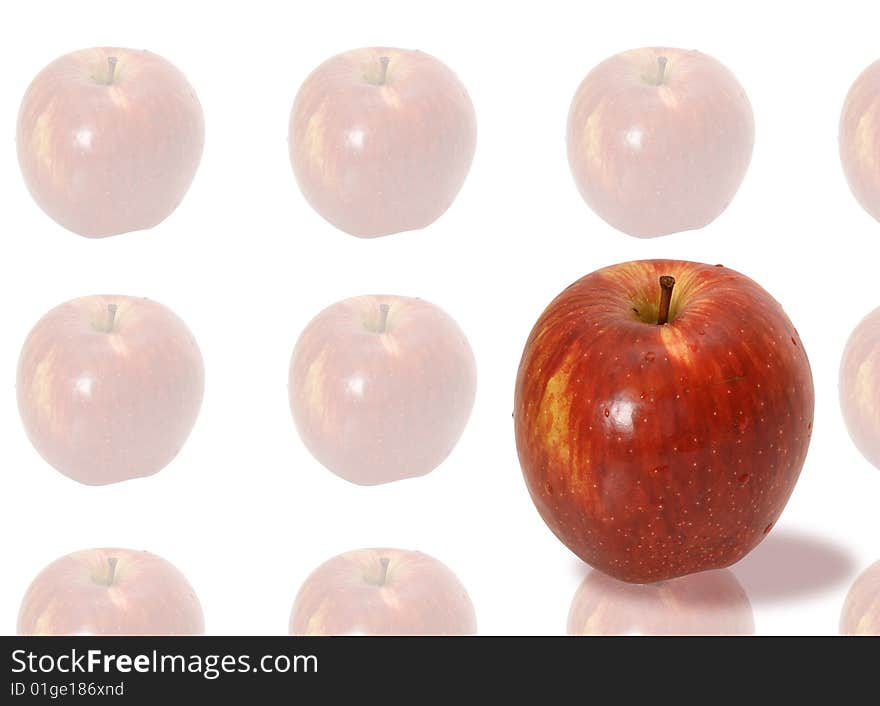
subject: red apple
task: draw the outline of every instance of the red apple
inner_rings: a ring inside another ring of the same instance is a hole
[[[361,296],[338,302],[318,314],[301,333],[291,359],[289,375],[290,407],[300,436],[313,455],[331,472],[360,485],[371,485],[424,475],[436,468],[452,451],[467,424],[476,392],[476,368],[473,353],[463,332],[451,317],[435,305],[419,299],[396,296]]]
[[[63,304],[50,311],[35,325],[24,343],[19,360],[17,380],[18,407],[28,436],[42,457],[63,474],[84,484],[100,485],[153,474],[165,467],[179,452],[195,423],[203,397],[204,371],[200,351],[189,329],[174,313],[162,305],[147,299],[110,295],[82,297]]]
[[[751,159],[754,140],[754,119],[749,101],[734,75],[715,59],[700,52],[661,47],[630,50],[607,59],[590,72],[579,87],[570,108],[567,133],[569,164],[581,195],[600,217],[617,229],[636,237],[652,237],[705,226],[719,215],[732,200],[743,179]]]
[[[845,635],[880,636],[880,560],[866,569],[854,583],[847,594],[840,618],[840,634]]]
[[[203,150],[204,126],[202,110],[196,95],[182,73],[165,59],[149,52],[120,48],[96,48],[77,51],[58,58],[41,71],[26,91],[18,116],[17,143],[19,161],[26,184],[39,206],[61,226],[86,237],[102,237],[153,227],[167,217],[181,201],[194,178]]]
[[[371,238],[424,227],[438,219],[453,202],[469,171],[476,147],[476,119],[467,91],[452,71],[440,61],[424,52],[377,47],[350,51],[326,60],[307,78],[296,96],[289,123],[289,149],[291,162],[301,190],[312,207],[331,224],[352,235]]]
[[[79,551],[56,560],[36,577],[25,594],[19,614],[17,631],[21,635],[191,635],[204,633],[204,622],[201,606],[192,588],[182,573],[164,559],[146,552],[115,548]]]
[[[569,635],[748,635],[754,633],[754,615],[747,595],[731,571],[725,569],[700,573],[657,583],[639,585],[621,582],[597,571],[591,571],[580,585],[570,607],[567,630]]]
[[[766,536],[784,508],[803,465],[811,435],[814,400],[810,367],[798,334],[778,303],[754,281],[725,267],[666,260],[628,262],[602,269],[574,282],[549,305],[535,325],[525,347],[516,382],[515,429],[519,457],[528,489],[542,517],[559,539],[587,563],[627,582],[653,582],[699,571],[725,567],[739,560]]]
[[[473,606],[465,589],[452,571],[439,561],[423,553],[393,549],[364,549],[344,553],[325,562],[308,577],[296,597],[290,618],[289,633],[295,635],[463,635],[476,633],[476,619]]]

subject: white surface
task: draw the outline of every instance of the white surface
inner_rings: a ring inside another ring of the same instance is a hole
[[[629,259],[668,257],[723,263],[750,275],[779,299],[798,328],[812,362],[816,388],[815,434],[801,480],[777,527],[755,554],[733,570],[750,594],[758,633],[835,633],[843,598],[856,573],[880,557],[880,472],[864,461],[847,437],[837,404],[837,366],[847,335],[863,315],[880,303],[876,265],[880,226],[855,204],[839,168],[836,139],[839,110],[850,83],[880,52],[876,38],[880,7],[870,3],[725,5],[700,2],[504,3],[327,0],[307,8],[280,2],[78,2],[13,3],[0,26],[0,222],[3,234],[0,280],[4,333],[0,347],[0,534],[4,554],[0,599],[0,632],[13,633],[19,601],[32,577],[49,561],[74,549],[115,545],[148,549],[176,563],[199,592],[209,633],[284,633],[296,589],[316,564],[346,549],[376,545],[421,549],[449,564],[470,591],[482,633],[560,633],[584,567],[545,528],[527,495],[513,445],[511,413],[514,378],[524,340],[541,309],[569,282],[601,266]],[[314,214],[297,190],[287,156],[287,118],[296,89],[314,65],[338,51],[373,43],[420,48],[448,62],[468,88],[478,113],[479,135],[475,165],[457,201],[443,219],[424,231],[364,242],[335,230]],[[32,324],[50,307],[74,296],[107,292],[148,296],[174,308],[190,326],[202,347],[207,369],[206,398],[194,433],[175,463],[150,479],[97,488],[74,484],[46,465],[31,447],[19,423],[13,384],[19,347]],[[476,408],[461,442],[446,463],[427,477],[369,489],[350,485],[318,466],[298,440],[288,408],[286,384],[289,355],[301,329],[318,309],[347,296],[376,292],[423,296],[455,316],[471,340],[480,373]],[[37,209],[22,183],[15,156],[14,133],[18,103],[29,81],[49,60],[72,49],[103,44],[148,48],[167,57],[186,73],[203,103],[207,128],[205,156],[192,188],[176,214],[151,231],[91,242],[63,230]],[[732,206],[706,229],[648,241],[635,240],[606,226],[581,201],[568,171],[564,142],[566,113],[575,88],[592,65],[618,50],[654,44],[699,48],[732,68],[754,104],[757,138],[752,166]]]

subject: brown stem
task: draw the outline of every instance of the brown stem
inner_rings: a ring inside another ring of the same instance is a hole
[[[657,58],[658,68],[656,83],[657,86],[663,85],[665,79],[665,75],[668,59],[664,56],[660,56]]]
[[[111,303],[107,305],[108,318],[107,319],[106,332],[109,333],[113,332],[118,308],[115,303]]]
[[[381,303],[379,309],[379,321],[377,327],[377,332],[381,334],[385,333],[387,329],[387,321],[389,313],[390,307],[387,303]]]
[[[380,557],[380,572],[377,583],[378,586],[384,586],[387,580],[387,576],[390,560],[388,557]]]
[[[390,60],[388,56],[382,56],[379,58],[380,68],[377,83],[377,85],[384,85],[386,81],[387,77],[387,73]]]
[[[110,56],[107,60],[108,66],[108,72],[107,85],[109,86],[114,83],[115,73],[118,59],[114,56]]]
[[[674,276],[661,276],[659,279],[661,289],[661,293],[658,311],[658,325],[663,325],[668,322],[669,312],[673,289],[675,282]]]
[[[117,565],[118,563],[118,558],[114,557],[109,557],[107,561],[108,563],[108,572],[106,584],[107,586],[111,586],[114,584]]]

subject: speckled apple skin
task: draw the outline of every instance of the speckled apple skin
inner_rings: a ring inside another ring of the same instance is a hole
[[[154,474],[166,466],[177,454],[192,430],[200,408],[204,389],[204,366],[197,343],[185,324],[168,308],[151,300],[117,295],[95,295],[69,301],[48,312],[30,331],[20,354],[17,375],[18,408],[27,434],[40,456],[63,474],[86,485],[101,485]],[[105,330],[110,304],[118,306],[112,330]]]
[[[369,295],[342,300],[324,310],[310,322],[299,337],[291,359],[289,374],[289,403],[298,432],[311,453],[330,471],[356,484],[372,485],[424,475],[436,468],[453,450],[469,419],[476,393],[476,364],[466,336],[451,317],[435,305],[420,299],[386,295]],[[387,326],[382,334],[376,331],[382,305],[388,305]]]
[[[330,559],[315,570],[307,579],[297,594],[290,617],[289,631],[291,635],[469,635],[476,633],[476,617],[472,603],[464,587],[452,571],[441,562],[424,553],[394,549],[377,548],[350,551]],[[385,584],[376,585],[382,569],[381,558],[389,559]]]
[[[839,628],[841,635],[880,636],[880,561],[873,564],[861,574],[851,587],[845,600],[841,615]]]
[[[645,583],[731,565],[755,547],[771,529],[787,502],[804,463],[812,430],[814,398],[810,367],[798,334],[778,303],[752,280],[728,268],[678,261],[650,260],[624,263],[596,271],[572,284],[545,309],[527,340],[516,382],[514,417],[517,449],[527,487],[542,517],[562,542],[589,564],[623,581]],[[661,275],[676,277],[669,324],[656,325]]]
[[[311,206],[331,224],[351,235],[368,238],[428,227],[449,208],[464,183],[474,156],[477,132],[474,108],[464,86],[446,64],[423,52],[383,47],[352,50],[325,61],[306,79],[295,99],[289,122],[289,154],[298,185]],[[381,57],[389,58],[386,81],[381,85],[376,85]]]
[[[204,633],[204,620],[201,606],[192,588],[182,573],[166,560],[147,552],[113,548],[104,548],[79,551],[58,559],[44,569],[32,582],[23,599],[18,618],[17,631],[19,635],[195,635]],[[108,585],[110,558],[118,559],[112,584]]]
[[[880,221],[880,60],[864,70],[852,85],[846,97],[840,118],[839,131],[839,146],[841,162],[849,187],[860,205],[876,219]]]
[[[861,321],[851,334],[844,349],[839,372],[839,394],[841,409],[848,432],[860,452],[876,467],[880,467],[880,308],[873,311]]]
[[[570,108],[567,131],[568,159],[574,179],[583,198],[602,219],[622,232],[638,237],[653,237],[703,227],[720,215],[735,196],[750,163],[754,141],[754,118],[748,98],[733,74],[717,60],[700,52],[656,47],[630,50],[607,59],[592,70],[578,88]],[[656,85],[659,56],[668,59],[662,84]]]
[[[27,186],[39,206],[61,226],[84,237],[104,237],[153,227],[170,215],[186,194],[197,170],[204,145],[204,119],[196,94],[181,72],[164,58],[146,51],[107,47],[79,50],[58,58],[41,71],[28,88],[20,107],[17,130],[18,159]],[[118,59],[112,85],[107,85],[109,56]]]
[[[754,615],[748,596],[731,571],[725,569],[696,574],[657,583],[637,585],[619,581],[597,571],[591,571],[580,585],[573,599],[568,618],[567,629],[568,635],[749,635],[754,633]]]

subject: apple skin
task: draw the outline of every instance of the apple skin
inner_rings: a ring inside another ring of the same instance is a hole
[[[466,337],[452,318],[435,305],[419,299],[386,295],[352,297],[334,304],[317,315],[302,332],[292,355],[289,373],[289,399],[294,421],[302,440],[316,459],[332,472],[355,484],[372,485],[425,475],[437,467],[452,451],[465,428],[473,406],[476,390],[476,363]],[[387,322],[382,332],[378,332],[382,307],[387,307]]]
[[[839,374],[839,394],[842,413],[850,436],[861,453],[876,467],[880,468],[880,308],[873,311],[860,322],[849,337],[842,357]]]
[[[748,596],[731,571],[723,569],[716,571],[709,571],[652,584],[637,585],[618,581],[598,571],[590,571],[579,587],[572,602],[568,618],[567,631],[569,635],[750,635],[754,633],[754,615]]]
[[[289,154],[298,185],[310,205],[331,224],[350,235],[368,238],[427,227],[447,210],[463,185],[474,156],[477,133],[475,111],[465,88],[446,64],[423,52],[383,47],[356,49],[328,59],[310,74],[296,96],[289,122]],[[382,57],[388,58],[386,80],[379,86]]]
[[[776,522],[794,487],[806,455],[812,430],[814,398],[810,367],[798,334],[778,303],[752,280],[726,267],[670,260],[646,260],[619,264],[596,271],[569,286],[543,312],[528,338],[517,375],[514,412],[516,443],[526,484],[540,514],[559,539],[588,564],[625,582],[648,583],[733,564],[757,545]],[[660,275],[675,277],[669,324],[657,325]]]
[[[291,613],[289,631],[290,635],[470,635],[476,633],[476,617],[472,603],[464,587],[452,571],[441,562],[421,552],[382,548],[349,551],[330,559],[315,570],[306,580],[297,595]],[[387,560],[387,570],[383,581],[383,559]]]
[[[880,221],[880,60],[865,69],[852,85],[846,97],[840,118],[839,131],[839,147],[841,163],[849,186],[858,203],[876,219]]]
[[[201,107],[194,91],[180,71],[160,56],[144,51],[107,47],[81,50],[60,57],[43,69],[28,87],[20,108],[17,131],[18,160],[27,186],[38,205],[62,227],[86,237],[104,237],[153,227],[170,215],[184,197],[197,171],[204,145],[204,121]],[[113,56],[117,61],[112,84],[107,83],[110,73],[108,61]]]
[[[79,298],[60,305],[45,315],[30,332],[20,354],[17,376],[18,407],[28,437],[44,459],[63,474],[83,484],[101,485],[154,474],[166,466],[177,455],[192,430],[200,408],[204,389],[204,366],[199,348],[188,328],[170,309],[150,300],[117,295],[98,295]],[[111,305],[117,307],[111,330],[107,330]]]
[[[839,627],[841,635],[862,636],[880,636],[880,560],[866,569],[856,580],[847,594],[841,614]]]
[[[704,227],[722,213],[736,194],[750,163],[754,141],[754,118],[748,98],[732,73],[714,58],[696,51],[657,47],[634,49],[608,58],[592,70],[580,85],[570,107],[567,131],[568,160],[579,191],[592,210],[613,227],[635,237],[653,237]],[[667,59],[662,85],[657,85],[659,57]]]
[[[34,579],[23,598],[18,619],[17,631],[19,635],[198,635],[204,633],[204,620],[201,606],[192,588],[182,573],[166,560],[147,552],[114,548],[104,548],[79,551],[58,559],[48,566]],[[117,565],[111,568],[110,561],[114,559]]]

